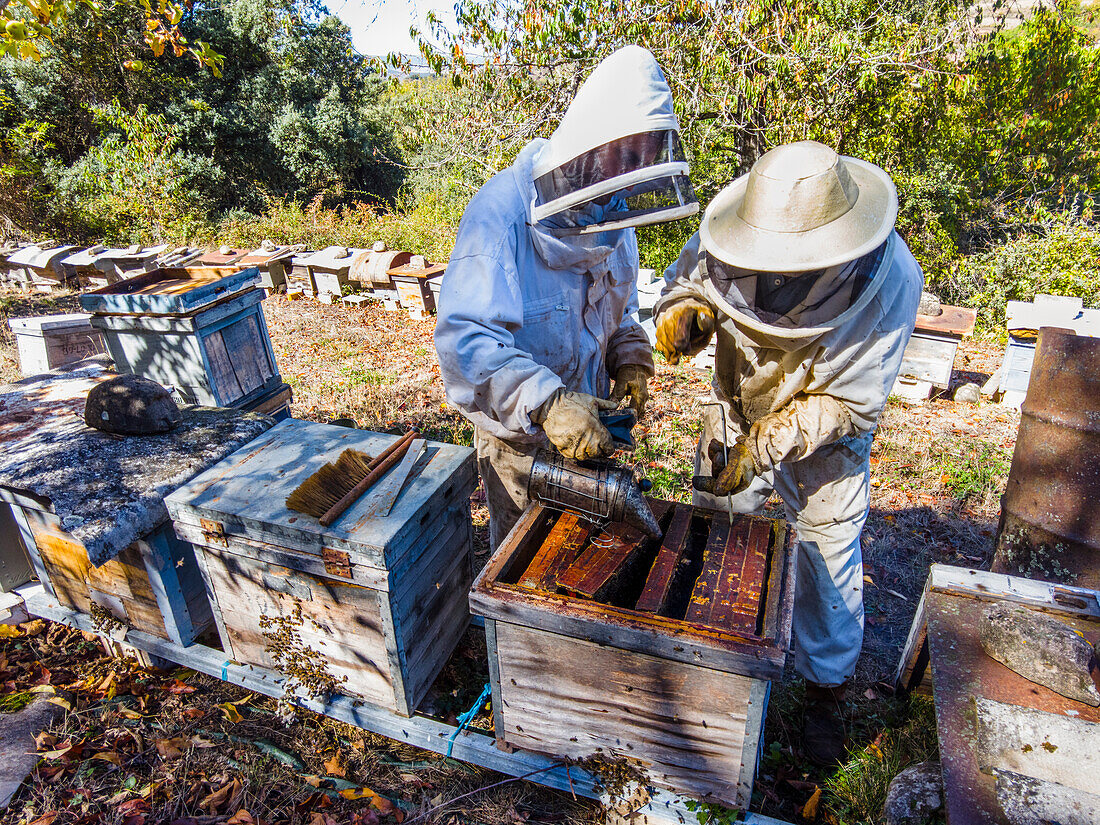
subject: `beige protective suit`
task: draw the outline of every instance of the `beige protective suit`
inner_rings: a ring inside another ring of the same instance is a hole
[[[725,268],[702,251],[696,234],[665,274],[666,285],[656,308],[657,316],[689,297],[710,303],[718,320],[713,397],[725,412],[728,445],[744,435],[759,474],[748,488],[728,501],[695,491],[695,504],[740,513],[758,512],[774,489],[783,498],[788,518],[796,527],[799,543],[793,636],[796,669],[808,680],[827,687],[841,684],[852,676],[862,642],[863,625],[861,532],[869,507],[869,454],[873,434],[901,365],[903,352],[913,329],[923,282],[921,270],[901,238],[892,232],[882,248],[863,259],[826,270],[794,308],[782,316],[760,315],[755,308],[756,277]],[[722,439],[721,412],[710,406],[704,416],[704,428],[696,458],[696,474],[713,475],[706,450],[712,439]]]

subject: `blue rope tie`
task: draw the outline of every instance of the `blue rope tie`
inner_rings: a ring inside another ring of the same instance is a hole
[[[471,708],[458,717],[458,725],[448,739],[448,746],[446,754],[446,758],[451,758],[454,743],[457,736],[476,717],[482,706],[491,696],[491,684],[486,684],[483,690]]]

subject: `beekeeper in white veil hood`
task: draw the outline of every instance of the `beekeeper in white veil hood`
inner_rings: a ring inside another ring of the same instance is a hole
[[[719,404],[707,408],[696,463],[695,503],[742,513],[759,511],[773,491],[779,493],[799,540],[793,635],[795,666],[808,682],[802,752],[816,762],[831,763],[844,756],[844,731],[840,709],[844,686],[854,673],[863,633],[861,532],[869,509],[869,455],[873,435],[898,372],[914,323],[923,283],[922,271],[894,227],[899,200],[886,171],[809,140],[772,149],[709,203],[698,233],[665,274],[666,285],[656,309],[658,347],[671,362],[701,349],[717,333],[713,397]]]
[[[494,176],[472,199],[462,219],[442,287],[435,339],[447,397],[474,425],[480,473],[489,499],[491,546],[497,547],[528,503],[527,486],[534,453],[549,442],[570,459],[585,459],[610,454],[613,442],[597,415],[628,396],[640,417],[648,396],[646,382],[654,374],[650,343],[636,321],[638,253],[634,227],[688,216],[698,211],[679,137],[670,89],[653,55],[632,45],[613,53],[592,71],[549,140],[535,139],[521,150],[512,166]]]

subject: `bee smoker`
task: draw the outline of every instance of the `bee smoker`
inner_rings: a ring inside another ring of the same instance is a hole
[[[662,532],[644,496],[651,486],[650,480],[636,478],[633,469],[611,462],[571,462],[555,451],[541,450],[535,456],[528,486],[529,497],[552,509],[573,512],[602,526],[612,522],[622,522],[636,528],[651,538],[661,538]]]

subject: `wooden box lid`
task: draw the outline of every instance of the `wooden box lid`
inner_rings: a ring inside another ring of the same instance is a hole
[[[330,527],[321,527],[318,519],[286,508],[286,499],[297,486],[326,462],[332,462],[349,446],[375,456],[398,436],[287,418],[257,440],[171,494],[165,501],[174,520],[198,526],[201,520],[218,523],[226,536],[235,536],[320,556],[327,550],[347,552],[355,562],[389,570],[417,545],[417,540],[450,503],[448,499],[469,495],[477,481],[473,450],[468,447],[429,441],[427,453],[418,461],[387,518],[370,514],[373,497],[370,490]]]
[[[9,320],[9,325],[15,335],[27,334],[41,337],[46,332],[60,332],[74,330],[91,330],[90,315],[86,313],[73,313],[47,316],[15,318]]]
[[[181,267],[177,268],[159,268],[80,295],[81,307],[90,312],[107,313],[181,315],[191,313],[259,283],[259,270],[254,267],[242,269],[235,267]]]

